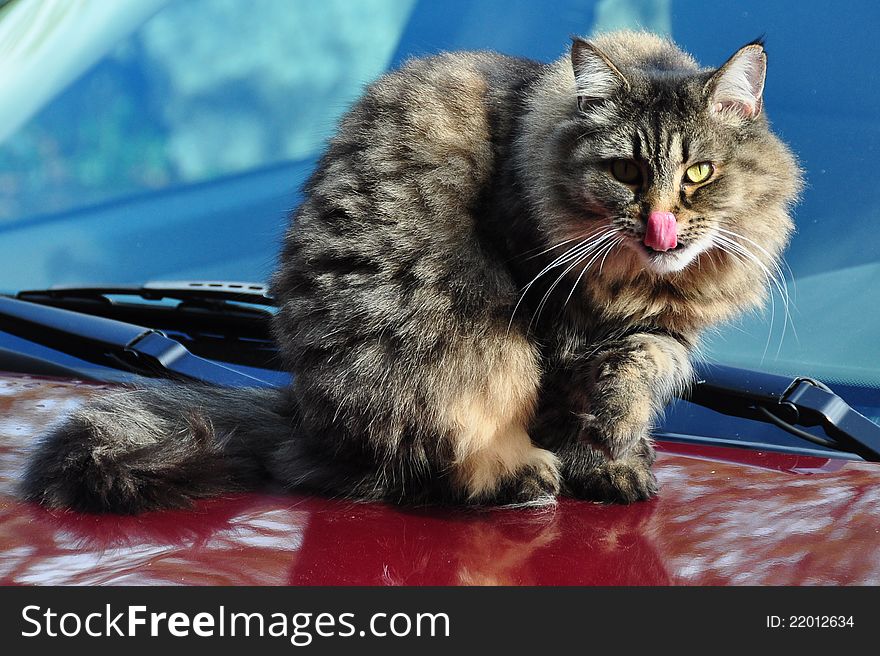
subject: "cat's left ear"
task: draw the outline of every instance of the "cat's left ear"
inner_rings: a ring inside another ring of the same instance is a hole
[[[583,110],[591,103],[603,100],[613,95],[620,90],[629,88],[629,82],[605,54],[600,49],[590,42],[578,37],[572,37],[571,60],[574,73],[579,109]]]
[[[704,88],[708,98],[710,113],[732,113],[746,119],[753,119],[761,113],[763,105],[763,92],[766,73],[767,57],[762,43],[758,42],[746,45],[734,54],[709,80]]]

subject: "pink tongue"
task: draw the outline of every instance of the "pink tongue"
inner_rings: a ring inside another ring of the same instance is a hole
[[[647,229],[644,238],[644,244],[649,247],[657,251],[665,251],[677,247],[677,225],[675,217],[671,212],[654,211],[650,213],[647,224]]]

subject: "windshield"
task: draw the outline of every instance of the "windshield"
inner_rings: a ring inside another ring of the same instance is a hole
[[[133,15],[116,3],[86,2],[97,15],[20,17],[50,3],[16,0],[0,8],[0,53],[10,50],[1,28],[15,20],[27,25],[33,41],[66,27],[79,36],[36,63],[39,71],[15,95],[0,93],[0,287],[3,292],[61,284],[200,278],[264,281],[271,271],[287,212],[299,202],[297,193],[337,120],[368,82],[410,56],[450,49],[491,49],[548,61],[565,53],[568,36],[619,28],[643,28],[668,34],[705,65],[719,65],[739,46],[764,34],[770,58],[765,103],[772,125],[798,155],[808,183],[796,211],[798,231],[787,254],[786,283],[765,313],[749,316],[710,335],[703,350],[709,360],[789,374],[806,374],[851,385],[880,387],[880,260],[880,242],[873,233],[880,200],[867,183],[880,142],[876,108],[880,95],[875,69],[880,43],[867,27],[880,23],[880,5],[867,0],[838,5],[820,2],[775,2],[699,3],[681,0],[483,0],[479,2],[427,0],[261,0],[247,3],[219,0],[149,0]],[[12,77],[9,62],[0,63],[0,79]],[[21,98],[37,98],[29,109]]]

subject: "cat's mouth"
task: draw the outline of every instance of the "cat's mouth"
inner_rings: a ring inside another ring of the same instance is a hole
[[[645,245],[643,241],[639,242],[644,251],[650,256],[664,256],[683,251],[688,245],[686,242],[678,241],[676,246],[665,250],[658,250],[652,247]]]
[[[643,239],[631,238],[625,242],[639,257],[649,270],[660,275],[674,273],[680,271],[689,265],[701,250],[700,245],[693,241],[678,240],[675,246],[666,250],[658,250],[645,244]]]

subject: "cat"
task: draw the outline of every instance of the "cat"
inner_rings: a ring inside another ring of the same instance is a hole
[[[770,130],[762,107],[767,55],[761,41],[746,44],[718,69],[705,69],[668,39],[644,32],[613,32],[587,40],[574,37],[568,54],[551,64],[486,52],[454,52],[412,60],[372,84],[342,120],[309,182],[287,230],[272,288],[279,305],[273,332],[293,384],[286,390],[226,389],[194,384],[134,387],[96,399],[73,413],[39,443],[24,475],[23,494],[48,506],[117,514],[191,505],[193,500],[266,484],[348,498],[410,504],[541,507],[554,504],[559,494],[600,502],[630,503],[657,495],[651,426],[666,404],[691,383],[693,354],[703,330],[766,302],[770,276],[794,229],[790,213],[802,182],[795,156]]]

